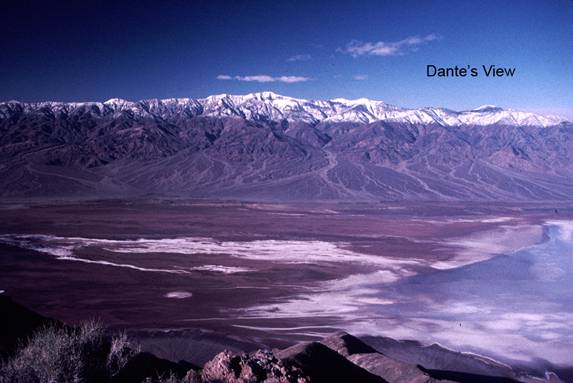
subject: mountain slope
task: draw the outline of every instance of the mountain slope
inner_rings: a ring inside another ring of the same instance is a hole
[[[156,193],[192,197],[291,200],[567,200],[573,191],[573,125],[557,118],[484,106],[472,111],[458,112],[435,108],[405,109],[366,99],[348,100],[307,101],[264,92],[243,96],[219,95],[197,100],[185,99],[152,100],[133,102],[115,99],[100,103],[27,103],[11,102],[0,104],[0,194],[7,197],[85,196],[96,197]]]

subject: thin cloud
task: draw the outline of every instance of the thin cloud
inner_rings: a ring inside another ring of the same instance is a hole
[[[310,54],[299,54],[292,56],[287,59],[287,62],[291,62],[308,61],[312,59],[310,58],[312,58]]]
[[[356,75],[352,76],[353,80],[359,81],[363,81],[368,79],[368,75],[362,74],[358,74]]]
[[[393,56],[402,55],[408,52],[415,51],[420,46],[439,39],[440,38],[437,34],[433,33],[425,36],[411,36],[399,41],[391,42],[380,41],[378,42],[364,42],[356,40],[351,41],[343,48],[338,49],[340,52],[348,54],[353,57],[366,56]]]
[[[299,76],[279,76],[261,75],[233,76],[221,74],[216,77],[219,80],[231,80],[247,82],[272,83],[270,82],[292,83],[296,83],[309,81],[311,79],[309,77]]]

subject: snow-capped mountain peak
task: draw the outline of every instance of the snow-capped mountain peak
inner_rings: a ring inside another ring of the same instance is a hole
[[[257,121],[284,120],[314,124],[321,122],[338,122],[369,123],[380,121],[414,124],[435,124],[446,126],[474,125],[479,126],[493,125],[530,126],[548,127],[560,124],[566,120],[556,116],[548,116],[502,108],[492,105],[483,105],[475,109],[457,112],[449,109],[431,107],[416,109],[396,107],[381,101],[364,98],[351,99],[339,98],[328,100],[308,100],[285,96],[269,91],[263,91],[244,95],[218,94],[199,99],[179,98],[145,100],[133,102],[118,98],[113,98],[102,103],[69,103],[47,102],[26,104],[11,102],[0,104],[0,118],[3,110],[15,109],[15,105],[21,105],[27,111],[51,109],[55,111],[69,111],[78,108],[93,107],[119,113],[128,111],[137,115],[147,114],[164,116],[180,114],[191,116],[233,117]]]
[[[502,110],[502,108],[498,107],[498,106],[486,104],[487,105],[482,105],[472,110],[478,112],[476,111],[484,112],[498,110]]]
[[[200,100],[204,108],[203,114],[213,116],[240,116],[244,118],[255,120],[279,120],[300,121],[309,123],[328,122],[338,122],[371,123],[377,121],[388,121],[401,123],[422,124],[436,124],[448,126],[471,125],[477,125],[481,126],[494,124],[536,126],[544,127],[556,125],[566,121],[560,117],[539,115],[534,113],[508,110],[492,105],[484,105],[472,110],[459,112],[441,108],[426,108],[418,109],[402,108],[388,104],[382,101],[365,98],[350,99],[338,98],[327,100],[307,100],[285,96],[268,91],[241,95],[230,95],[226,94],[213,96]]]

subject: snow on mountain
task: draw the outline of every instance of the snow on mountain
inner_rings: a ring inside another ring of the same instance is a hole
[[[269,91],[245,95],[215,95],[201,99],[178,98],[132,101],[113,99],[102,102],[82,102],[0,103],[0,196],[91,196],[122,196],[151,193],[203,198],[294,200],[430,200],[569,201],[573,191],[573,123],[560,124],[562,119],[509,110],[487,105],[471,110],[458,112],[442,108],[407,109],[368,99],[306,100],[282,96]],[[370,124],[376,121],[389,121],[393,123]]]
[[[501,108],[490,105],[485,105],[470,111],[465,111],[458,114],[458,118],[461,124],[466,125],[486,125],[501,124],[513,126],[554,126],[566,121],[557,116],[544,116],[528,112],[509,110],[505,110]]]
[[[244,95],[219,94],[200,99],[179,98],[142,100],[135,102],[114,98],[101,103],[92,102],[74,103],[45,102],[24,104],[12,101],[0,104],[0,117],[15,109],[22,107],[25,112],[71,112],[75,110],[88,108],[99,113],[112,112],[110,113],[128,112],[138,115],[149,114],[163,116],[175,113],[191,116],[236,117],[251,120],[280,120],[299,121],[314,124],[322,121],[335,122],[370,123],[377,121],[385,121],[415,124],[438,124],[444,126],[474,125],[478,126],[495,125],[549,127],[566,121],[558,116],[545,116],[533,113],[504,109],[490,105],[484,105],[472,110],[458,112],[442,108],[426,108],[416,109],[402,108],[379,101],[362,98],[352,100],[340,98],[328,100],[307,100],[284,96],[271,92],[258,92]]]

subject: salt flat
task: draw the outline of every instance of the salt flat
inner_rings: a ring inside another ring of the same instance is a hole
[[[478,204],[366,204],[286,205],[159,200],[38,203],[1,209],[4,218],[0,224],[0,287],[16,299],[47,315],[72,322],[98,317],[114,328],[123,328],[138,334],[153,334],[156,345],[158,333],[205,331],[251,344],[274,346],[315,338],[341,328],[360,335],[383,336],[441,344],[452,349],[479,353],[512,363],[531,363],[539,357],[557,365],[567,365],[566,356],[573,352],[571,298],[568,287],[573,270],[570,262],[572,209],[538,204],[486,206]]]

